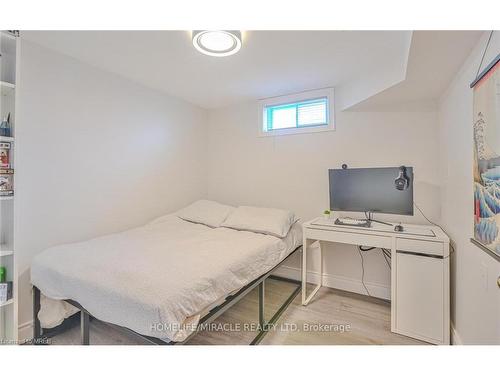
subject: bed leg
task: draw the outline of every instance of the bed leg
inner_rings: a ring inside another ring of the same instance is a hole
[[[264,314],[265,312],[265,307],[264,309],[265,303],[265,278],[259,285],[258,291],[259,303],[259,322],[260,330],[265,330],[266,323]]]
[[[299,257],[300,269],[300,281],[302,284],[303,278],[303,260],[304,254],[303,247],[302,245],[299,251],[300,253]]]
[[[40,290],[35,286],[33,286],[33,341],[36,345],[37,338],[38,340],[42,335],[41,325],[38,316],[41,306],[40,301],[41,297]]]
[[[89,315],[86,311],[82,310],[81,311],[81,345],[89,345]]]

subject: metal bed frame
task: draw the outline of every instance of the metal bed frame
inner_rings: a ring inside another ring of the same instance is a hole
[[[199,324],[208,324],[212,322],[247,295],[251,291],[258,287],[259,318],[258,333],[251,342],[250,345],[257,345],[265,336],[278,320],[282,314],[288,307],[299,293],[301,289],[301,281],[282,277],[271,274],[294,254],[298,252],[303,256],[302,246],[299,246],[277,265],[265,274],[254,280],[242,288],[236,293],[227,297],[223,303],[215,307],[200,319]],[[265,296],[265,282],[268,278],[295,284],[296,287],[286,300],[278,309],[268,322],[265,319],[264,312]],[[49,334],[45,333],[41,326],[38,316],[40,309],[40,290],[35,286],[33,286],[33,318],[34,322],[33,329],[33,343],[48,342],[48,338],[52,337],[60,333],[56,330]],[[182,342],[165,341],[161,339],[140,334],[128,328],[103,321],[102,322],[118,330],[132,334],[141,338],[146,344],[159,345],[181,345],[185,344],[198,333],[198,329],[192,333]],[[80,310],[80,321],[81,345],[90,345],[89,327],[90,318],[99,320],[94,317],[80,304],[76,301],[72,300],[64,300]]]

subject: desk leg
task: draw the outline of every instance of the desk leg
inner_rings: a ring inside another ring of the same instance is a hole
[[[302,269],[302,305],[307,305],[315,295],[322,286],[322,275],[323,271],[322,262],[323,264],[322,257],[322,249],[320,244],[319,251],[320,260],[319,282],[318,284],[308,297],[307,294],[307,251],[309,246],[316,241],[303,238]]]
[[[303,237],[302,256],[301,262],[302,262],[301,268],[302,276],[301,274],[302,288],[302,305],[306,305],[305,300],[306,302],[307,284],[307,248],[308,246],[307,239]]]
[[[393,237],[392,241],[391,250],[391,332],[396,333],[396,302],[397,286],[396,282],[397,274],[397,264],[396,241],[396,237]]]

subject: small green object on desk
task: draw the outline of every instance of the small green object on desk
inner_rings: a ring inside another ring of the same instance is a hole
[[[0,283],[2,283],[6,282],[6,276],[7,272],[5,267],[0,267]]]

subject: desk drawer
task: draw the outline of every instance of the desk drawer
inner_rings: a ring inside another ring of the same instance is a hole
[[[439,242],[435,242],[422,240],[414,240],[410,239],[398,238],[396,241],[396,249],[399,250],[406,251],[414,253],[418,253],[434,255],[443,256],[444,254],[444,247],[443,243]]]
[[[390,249],[392,245],[391,237],[386,237],[379,234],[370,234],[354,233],[346,231],[334,230],[336,231],[305,228],[305,237],[309,239],[350,244],[365,246],[381,247]]]

